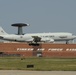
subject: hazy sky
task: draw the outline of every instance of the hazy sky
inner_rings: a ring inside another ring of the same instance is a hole
[[[30,24],[30,26],[25,28],[24,27],[24,32],[26,33],[41,32],[71,32],[75,34],[76,34],[76,0],[0,0],[0,26],[2,26],[5,30],[6,32],[11,33],[17,33],[17,28],[12,27],[11,24],[16,23],[26,23]]]

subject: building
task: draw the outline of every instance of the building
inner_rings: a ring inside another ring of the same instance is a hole
[[[31,57],[33,56],[38,57],[47,57],[62,58],[76,58],[76,44],[49,44],[47,43],[41,44],[38,46],[31,46],[33,45],[29,46],[31,45],[24,43],[0,43],[0,56],[16,56]]]

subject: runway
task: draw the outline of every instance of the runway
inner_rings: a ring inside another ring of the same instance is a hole
[[[0,70],[0,75],[76,75],[76,71],[31,71],[19,70]]]

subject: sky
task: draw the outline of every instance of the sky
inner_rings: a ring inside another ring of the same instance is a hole
[[[27,23],[31,25],[27,27],[25,27],[23,29],[25,34],[26,33],[35,33],[39,32],[37,33],[44,32],[70,32],[74,34],[76,34],[76,0],[0,0],[0,26],[3,27],[4,30],[8,33],[17,33],[17,28],[11,26],[11,24],[16,23]]]

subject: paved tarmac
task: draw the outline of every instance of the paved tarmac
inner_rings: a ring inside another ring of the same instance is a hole
[[[76,71],[30,71],[18,70],[0,70],[0,75],[76,75]]]

